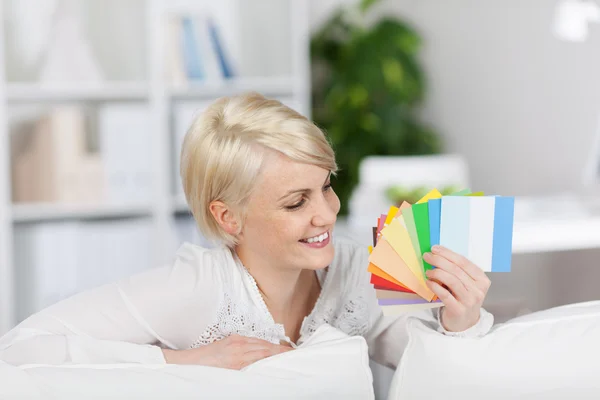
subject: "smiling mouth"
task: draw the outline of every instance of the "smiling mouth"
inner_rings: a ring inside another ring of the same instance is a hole
[[[313,243],[320,243],[328,239],[330,235],[328,230],[322,234],[318,235],[317,236],[305,239],[301,239],[299,242],[312,244]]]

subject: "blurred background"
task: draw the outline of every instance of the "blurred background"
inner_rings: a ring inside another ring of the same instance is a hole
[[[491,275],[493,285],[486,305],[500,322],[514,316],[558,305],[599,298],[600,216],[600,133],[600,1],[584,0],[358,0],[2,0],[0,39],[0,335],[32,313],[73,294],[171,261],[183,240],[209,246],[196,229],[182,193],[177,167],[181,142],[194,115],[219,96],[254,90],[279,100],[314,120],[328,132],[343,170],[334,184],[343,204],[338,230],[368,246],[371,228],[378,215],[402,200],[412,201],[432,186],[449,192],[457,188],[516,197],[513,272]]]

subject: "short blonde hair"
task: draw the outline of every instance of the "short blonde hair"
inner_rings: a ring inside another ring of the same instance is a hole
[[[281,153],[295,161],[321,167],[335,174],[337,169],[334,153],[322,130],[305,117],[276,100],[266,98],[258,93],[251,93],[218,99],[195,118],[185,137],[181,152],[180,173],[186,198],[199,229],[207,239],[221,241],[231,248],[237,244],[236,237],[225,232],[211,214],[209,207],[212,201],[221,201],[233,210],[241,227],[245,217],[245,208],[263,164],[269,149]]]

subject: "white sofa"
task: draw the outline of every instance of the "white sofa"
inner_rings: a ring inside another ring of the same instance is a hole
[[[307,399],[345,399],[368,400],[374,398],[371,373],[366,342],[363,337],[351,337],[327,325],[323,325],[305,342],[296,350],[262,360],[240,371],[198,366],[121,364],[117,365],[66,365],[61,366],[31,365],[16,367],[0,362],[0,399],[62,400],[97,399],[192,399]]]
[[[242,371],[236,371],[199,366],[149,365],[83,365],[61,366],[33,365],[14,367],[0,362],[0,399],[98,399],[102,398],[187,399],[209,398],[214,399],[375,399],[403,400],[412,399],[600,399],[600,301],[570,305],[534,313],[496,325],[488,335],[479,339],[454,338],[442,335],[415,319],[409,322],[410,339],[399,367],[396,372],[375,366],[372,374],[365,340],[361,337],[350,337],[325,324],[297,350],[259,361]]]
[[[600,300],[559,307],[522,316],[497,325],[485,337],[477,339],[454,338],[445,336],[430,329],[417,320],[409,321],[409,343],[393,379],[389,393],[388,400],[423,399],[585,399],[600,399]]]

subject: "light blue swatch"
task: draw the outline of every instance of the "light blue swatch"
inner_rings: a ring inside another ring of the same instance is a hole
[[[441,206],[441,199],[430,199],[428,202],[429,222],[430,228],[430,241],[431,247],[440,243],[440,228]]]
[[[469,204],[469,198],[461,196],[447,196],[442,197],[440,219],[440,245],[449,249],[458,254],[468,257],[469,245],[469,221],[470,217]]]
[[[502,197],[498,196],[495,200],[494,227],[492,257],[492,272],[510,272],[511,268],[513,231],[514,217],[514,197]]]

